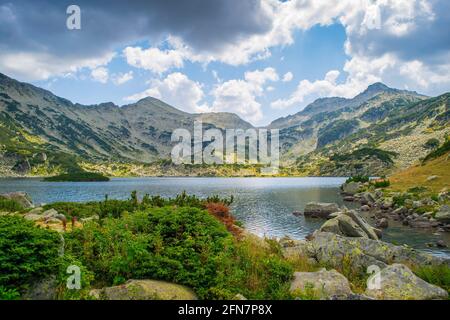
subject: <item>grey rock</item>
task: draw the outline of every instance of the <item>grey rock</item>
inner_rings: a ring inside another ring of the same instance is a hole
[[[445,248],[447,247],[446,243],[442,240],[438,240],[436,243],[437,247],[441,248]]]
[[[15,192],[0,194],[0,198],[1,197],[12,200],[18,203],[23,207],[26,209],[29,208],[33,208],[33,203],[29,195],[25,192],[18,191],[20,192]]]
[[[332,213],[339,211],[339,206],[335,203],[325,203],[309,202],[305,207],[304,212],[304,216],[309,217],[326,218]]]
[[[361,183],[357,182],[351,182],[349,183],[344,183],[342,186],[342,190],[344,194],[348,195],[352,195],[357,194],[361,187]]]
[[[290,291],[294,296],[298,294],[299,295],[307,293],[309,295],[317,299],[346,299],[353,294],[350,288],[349,281],[341,274],[335,270],[328,271],[324,268],[316,272],[295,272],[293,281],[291,282]]]
[[[381,219],[377,221],[376,226],[378,228],[387,228],[389,225],[388,220],[385,218],[381,218]]]
[[[128,280],[125,284],[117,286],[91,290],[90,295],[96,299],[115,300],[197,300],[197,297],[191,289],[177,284],[154,280]]]
[[[390,300],[421,300],[444,299],[448,298],[448,293],[443,289],[428,283],[418,277],[408,268],[402,264],[393,264],[372,275],[367,282],[371,283],[374,278],[380,279],[379,283],[379,287],[375,286],[367,288],[365,292],[366,295],[377,299]]]
[[[360,210],[365,212],[370,210],[370,207],[367,205],[362,205],[360,209]]]
[[[304,251],[309,256],[315,259],[318,263],[327,265],[338,269],[342,268],[345,260],[354,270],[360,270],[365,273],[367,267],[371,265],[376,265],[380,267],[385,267],[392,263],[403,263],[409,265],[418,265],[422,266],[437,265],[450,265],[450,261],[404,246],[398,246],[378,240],[374,240],[361,237],[357,238],[351,238],[327,232],[316,231],[313,236],[308,245]]]
[[[450,222],[450,208],[448,205],[444,205],[440,207],[439,210],[435,215],[435,219],[441,222],[447,223]]]

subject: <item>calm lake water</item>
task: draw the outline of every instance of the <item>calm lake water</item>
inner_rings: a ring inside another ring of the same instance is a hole
[[[30,194],[36,204],[60,201],[75,201],[80,202],[92,200],[103,200],[106,194],[112,199],[127,199],[133,190],[137,190],[140,196],[146,194],[173,197],[185,190],[190,194],[204,197],[215,194],[222,196],[234,196],[235,200],[232,206],[233,213],[239,220],[243,222],[246,228],[256,234],[274,237],[280,237],[287,235],[296,239],[302,239],[321,225],[324,220],[310,219],[293,216],[292,211],[302,211],[307,203],[312,201],[323,202],[337,202],[340,206],[344,204],[339,192],[339,186],[344,182],[345,178],[189,178],[158,178],[116,178],[108,182],[91,182],[87,183],[63,182],[44,182],[39,179],[0,179],[0,193],[16,191],[24,191]],[[384,240],[399,244],[406,244],[416,248],[431,252],[437,255],[450,257],[450,250],[446,249],[428,248],[425,244],[440,239],[450,243],[449,235],[434,235],[429,232],[412,229],[400,225],[396,225],[387,229],[384,234]],[[346,202],[345,205],[350,208],[356,204]]]

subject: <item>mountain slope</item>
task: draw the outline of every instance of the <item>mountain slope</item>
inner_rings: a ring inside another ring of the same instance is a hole
[[[149,97],[132,104],[120,107],[112,103],[107,103],[87,106],[73,103],[65,99],[55,96],[50,92],[34,86],[16,81],[0,73],[0,118],[1,128],[15,128],[15,133],[4,132],[1,137],[0,143],[5,150],[19,152],[21,148],[10,140],[12,136],[20,136],[19,140],[24,140],[24,135],[38,137],[41,146],[38,151],[49,150],[71,154],[90,161],[118,161],[149,162],[169,157],[172,146],[171,135],[176,128],[185,128],[192,131],[195,120],[203,120],[205,128],[214,127],[224,129],[228,127],[245,129],[253,127],[248,123],[244,121],[234,114],[229,113],[199,114],[190,114],[177,109],[157,99]],[[26,147],[32,148],[32,144]]]
[[[12,171],[22,174],[49,174],[49,168],[55,172],[66,171],[80,162],[105,164],[124,163],[143,165],[157,161],[169,159],[172,147],[171,134],[177,128],[184,128],[192,132],[195,120],[202,120],[205,128],[238,128],[247,129],[253,126],[232,113],[213,113],[191,114],[177,109],[157,99],[149,97],[122,107],[109,103],[87,106],[73,103],[57,96],[46,90],[22,83],[0,74],[0,175],[10,175]],[[281,163],[291,174],[312,175],[349,175],[360,174],[381,175],[409,166],[428,153],[427,141],[435,138],[441,143],[449,132],[450,113],[449,108],[450,93],[434,98],[428,98],[415,92],[390,88],[380,83],[375,83],[352,99],[338,98],[323,98],[317,100],[296,114],[275,120],[268,127],[280,129]]]
[[[299,170],[307,170],[310,174],[329,175],[355,175],[359,174],[382,175],[398,169],[403,169],[412,165],[425,156],[429,151],[427,143],[430,139],[436,139],[442,143],[450,132],[450,92],[437,97],[408,103],[401,98],[391,99],[368,109],[362,112],[358,111],[362,106],[353,111],[359,116],[355,119],[366,125],[351,133],[319,148],[308,154],[299,156],[296,161],[296,165]]]

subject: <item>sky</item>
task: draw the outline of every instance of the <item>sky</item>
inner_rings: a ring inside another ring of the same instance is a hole
[[[81,104],[96,104],[111,101],[118,105],[130,104],[148,96],[157,98],[187,112],[233,112],[254,125],[266,125],[277,118],[298,112],[319,97],[337,96],[351,98],[375,82],[382,82],[391,87],[412,90],[434,97],[450,90],[450,0],[286,0],[203,0],[99,1],[0,0],[0,72],[21,81],[25,81],[49,90],[55,94]],[[77,5],[80,10],[79,21],[72,10],[67,10],[70,5]],[[71,22],[80,21],[80,28],[68,29],[67,19]]]

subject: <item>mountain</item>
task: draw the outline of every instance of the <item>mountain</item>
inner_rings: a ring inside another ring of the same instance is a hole
[[[213,127],[224,129],[228,127],[251,128],[251,124],[230,113],[214,113],[192,114],[181,111],[157,99],[149,97],[132,104],[119,107],[111,102],[88,106],[74,103],[56,96],[50,92],[26,83],[21,83],[0,73],[0,118],[1,124],[0,143],[6,151],[30,154],[41,151],[61,152],[78,156],[89,161],[119,161],[150,162],[160,159],[168,158],[172,147],[171,138],[172,131],[178,128],[185,128],[191,131],[195,120],[202,120],[205,128]],[[18,139],[22,141],[21,146],[13,141]]]
[[[231,113],[211,113],[191,114],[175,108],[157,99],[148,97],[132,104],[118,106],[111,102],[94,105],[80,105],[55,95],[48,91],[29,84],[20,82],[0,74],[0,176],[14,173],[47,175],[51,172],[66,171],[79,165],[99,164],[102,168],[88,167],[92,169],[120,175],[126,172],[113,164],[135,164],[142,167],[133,174],[178,174],[180,169],[167,167],[172,147],[171,134],[177,128],[184,128],[192,131],[195,120],[202,120],[205,128],[217,128],[221,130],[228,128],[252,128],[251,124]],[[283,174],[307,175],[349,175],[360,174],[381,175],[409,166],[428,153],[429,139],[442,142],[449,133],[449,105],[450,93],[430,98],[415,92],[390,88],[381,83],[375,83],[356,96],[350,99],[335,97],[318,99],[294,115],[275,120],[267,127],[280,129],[281,162]],[[162,171],[145,169],[146,164],[159,162],[164,166]],[[187,175],[198,174],[189,170],[182,173]],[[253,168],[244,174],[251,174],[255,172]]]
[[[336,97],[319,98],[307,106],[301,111],[296,114],[274,120],[269,126],[269,128],[277,128],[281,129],[297,125],[302,122],[310,119],[315,115],[325,112],[330,112],[348,108],[356,107],[366,102],[372,98],[381,94],[392,96],[399,95],[412,96],[420,98],[424,98],[426,97],[415,92],[390,88],[382,83],[378,82],[371,85],[364,91],[351,99]]]

